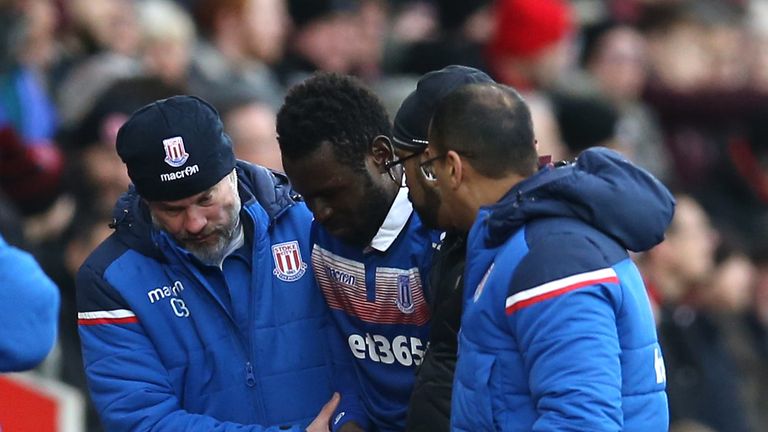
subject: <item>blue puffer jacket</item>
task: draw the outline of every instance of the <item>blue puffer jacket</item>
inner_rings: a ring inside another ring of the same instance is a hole
[[[107,431],[218,431],[303,430],[330,398],[332,377],[330,347],[336,334],[329,320],[329,312],[308,266],[311,214],[303,203],[293,201],[286,179],[260,167],[240,162],[237,169],[245,223],[252,228],[246,236],[253,248],[241,247],[242,264],[251,268],[251,276],[225,277],[231,285],[228,291],[223,270],[198,264],[165,234],[152,228],[147,209],[135,192],[124,195],[116,208],[116,231],[94,251],[80,270],[77,282],[80,333],[89,388]]]
[[[626,252],[647,250],[661,241],[673,214],[674,202],[667,189],[647,173],[624,160],[616,153],[605,149],[589,149],[573,164],[558,168],[546,168],[515,186],[497,203],[481,210],[469,235],[465,284],[466,298],[462,321],[459,355],[452,400],[452,429],[459,431],[667,431],[668,419],[664,365],[646,292],[639,273]]]

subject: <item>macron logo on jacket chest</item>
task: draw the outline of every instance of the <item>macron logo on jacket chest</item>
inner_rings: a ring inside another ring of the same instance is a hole
[[[180,293],[184,290],[184,285],[178,280],[173,282],[170,286],[164,286],[156,288],[152,290],[147,293],[149,299],[152,304],[163,299],[167,297],[178,297]]]
[[[153,304],[166,298],[170,297],[169,303],[174,314],[178,317],[183,318],[188,317],[190,313],[183,299],[178,296],[184,291],[184,287],[181,281],[176,280],[172,284],[152,289],[147,294],[149,301]]]

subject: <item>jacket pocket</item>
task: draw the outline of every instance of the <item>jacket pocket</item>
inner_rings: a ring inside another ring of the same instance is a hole
[[[465,431],[495,431],[490,386],[490,379],[495,360],[495,355],[474,352],[463,355],[458,361],[452,399],[452,413],[451,418],[452,430]]]

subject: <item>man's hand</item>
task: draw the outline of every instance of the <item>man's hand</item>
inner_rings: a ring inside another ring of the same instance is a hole
[[[322,408],[317,416],[307,428],[305,432],[330,432],[330,426],[331,418],[340,401],[340,397],[339,393],[334,393],[332,397]]]

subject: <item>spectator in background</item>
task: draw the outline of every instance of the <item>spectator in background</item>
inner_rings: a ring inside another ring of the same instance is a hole
[[[640,261],[642,273],[659,304],[657,319],[659,335],[666,362],[671,425],[686,420],[700,422],[716,430],[749,431],[744,402],[740,395],[739,372],[713,312],[720,305],[706,301],[707,284],[715,274],[715,250],[718,239],[702,207],[688,195],[678,195],[675,215],[663,242],[644,254]]]
[[[24,13],[24,30],[22,39],[18,41],[20,45],[12,48],[18,53],[20,63],[26,65],[44,76],[58,59],[58,53],[59,43],[56,39],[56,32],[59,16],[56,0],[6,0],[6,3],[16,3],[17,7]]]
[[[46,275],[31,255],[6,243],[0,235],[0,372],[22,371],[33,368],[43,361],[53,346],[56,337],[59,308],[59,295],[57,287]]]
[[[555,94],[550,97],[552,102],[561,139],[566,148],[566,159],[572,159],[584,150],[591,147],[600,146],[623,152],[624,150],[617,138],[617,127],[618,115],[614,107],[607,102],[597,97],[582,96],[563,94]]]
[[[458,231],[468,232],[465,289],[450,428],[463,431],[492,430],[498,428],[529,430],[664,430],[669,426],[663,361],[645,288],[626,250],[643,251],[660,242],[673,213],[674,200],[657,180],[610,150],[594,148],[582,153],[576,163],[556,168],[548,166],[536,172],[537,158],[530,113],[522,97],[513,88],[492,84],[469,84],[450,94],[438,104],[430,127],[428,148],[419,165],[424,176],[437,184],[445,210]]]
[[[31,59],[26,56],[30,53],[24,51],[27,44],[32,44],[34,17],[30,16],[32,7],[22,8],[20,2],[8,1],[0,5],[0,77],[0,122],[4,125],[10,125],[20,137],[25,146],[32,147],[42,146],[53,147],[52,141],[57,127],[57,111],[52,99],[47,91],[43,69]]]
[[[282,101],[283,90],[272,67],[282,60],[288,20],[285,0],[201,0],[196,3],[194,17],[203,38],[195,50],[189,84],[189,92],[202,96],[216,105],[222,100],[242,92],[253,93],[276,110]]]
[[[98,94],[104,91],[114,80],[138,75],[141,71],[142,65],[137,59],[141,39],[135,2],[128,0],[107,0],[96,2],[85,0],[75,0],[67,2],[68,20],[68,34],[63,37],[68,42],[63,53],[63,58],[57,67],[54,90],[62,126],[68,128],[80,121],[87,113]]]
[[[758,268],[738,245],[726,243],[725,237],[715,253],[715,268],[705,287],[702,300],[711,310],[714,318],[721,331],[724,344],[735,364],[734,374],[739,384],[738,389],[747,414],[747,420],[750,430],[758,431],[768,430],[768,363],[760,344],[754,314],[757,297],[755,293],[758,280]]]
[[[647,169],[658,178],[665,180],[670,178],[671,163],[659,124],[652,110],[642,101],[642,93],[646,85],[649,65],[645,40],[642,34],[633,27],[611,21],[606,21],[584,29],[581,61],[586,79],[586,83],[571,84],[569,88],[586,87],[612,104],[618,113],[617,126],[617,138],[621,147],[626,155],[637,164]]]
[[[86,0],[70,0],[66,9],[69,13],[69,18],[73,33],[77,38],[79,53],[82,57],[87,58],[102,51],[107,51],[130,57],[135,56],[138,52],[140,41],[137,18],[135,11],[135,2],[128,0],[104,0],[97,2]]]
[[[348,74],[353,72],[354,66],[355,44],[350,42],[358,37],[359,26],[356,21],[360,6],[359,2],[352,0],[288,0],[289,12],[294,25],[294,31],[290,38],[286,58],[279,68],[282,82],[287,88],[302,81],[316,71],[324,71]]]
[[[562,139],[556,114],[554,104],[548,96],[537,92],[528,94],[524,97],[530,110],[533,121],[534,135],[536,137],[538,152],[541,156],[549,156],[554,161],[560,161],[569,159],[570,152]]]
[[[750,59],[749,65],[750,82],[752,87],[759,91],[764,93],[768,92],[768,3],[757,0],[747,2],[749,7],[747,17],[748,32],[747,36],[753,45],[754,49],[754,54]]]
[[[618,106],[635,102],[640,97],[647,80],[648,64],[645,39],[642,34],[631,26],[610,21],[603,21],[583,30],[583,47],[581,53],[581,63],[592,80],[591,85],[596,87],[596,91]]]
[[[751,336],[751,344],[758,358],[757,366],[762,370],[762,375],[753,376],[754,380],[749,387],[755,389],[755,383],[758,393],[751,394],[749,400],[757,414],[759,430],[764,430],[768,424],[768,385],[768,375],[765,371],[768,360],[768,256],[766,248],[754,255],[753,261],[755,266],[755,281],[750,306],[746,313],[746,324]]]
[[[427,2],[407,2],[397,14],[391,42],[393,44],[389,68],[394,72],[422,74],[454,64],[460,64],[486,70],[486,63],[483,57],[483,48],[490,38],[493,30],[492,0],[470,0],[458,2],[449,0],[440,0],[434,3],[434,11],[425,8]],[[427,31],[419,32],[416,24],[424,20],[424,15],[436,15],[435,22]]]
[[[276,112],[268,105],[261,102],[256,98],[243,97],[234,100],[226,101],[221,104],[221,111],[226,133],[231,137],[236,158],[279,171],[283,171],[281,155],[276,133]]]
[[[768,98],[748,87],[745,79],[738,77],[746,73],[734,71],[733,53],[742,53],[738,58],[751,58],[752,53],[748,44],[734,44],[733,26],[743,26],[743,10],[734,2],[699,1],[662,4],[649,7],[641,24],[647,39],[650,64],[650,77],[643,96],[648,105],[655,111],[664,134],[665,144],[673,166],[668,182],[683,190],[696,191],[704,178],[716,178],[718,165],[728,157],[725,150],[731,140],[746,130],[746,120],[751,113],[768,103]],[[718,64],[727,59],[724,65]]]
[[[494,6],[495,27],[487,48],[488,64],[492,75],[498,82],[513,86],[524,93],[534,90],[549,89],[556,85],[570,66],[570,52],[574,18],[568,2],[564,0],[498,0]]]
[[[759,253],[768,241],[768,98],[763,106],[756,108],[749,114],[737,120],[746,125],[742,133],[731,135],[723,145],[722,157],[717,160],[710,176],[700,179],[696,186],[690,188],[711,216],[715,225],[737,243],[745,245],[750,254]]]
[[[15,233],[28,242],[24,245],[27,249],[50,237],[58,235],[71,218],[73,208],[72,203],[61,196],[61,181],[65,160],[53,139],[58,126],[56,109],[45,85],[42,67],[25,56],[24,48],[38,32],[34,29],[38,18],[33,16],[36,9],[33,4],[11,1],[0,5],[0,192],[23,217],[21,232]]]
[[[350,72],[367,82],[372,83],[385,78],[382,65],[384,50],[384,46],[388,29],[389,7],[387,0],[361,0],[355,17],[351,22],[356,37],[346,42],[352,45],[350,54],[351,62]]]
[[[193,22],[187,11],[171,0],[143,0],[136,5],[141,39],[140,51],[143,58],[143,69],[145,74],[158,77],[168,85],[183,86],[187,85],[191,56],[196,40],[196,30]]]
[[[678,194],[675,218],[667,231],[665,241],[639,257],[639,263],[651,297],[655,299],[658,307],[675,307],[685,301],[691,290],[705,282],[711,275],[714,264],[714,253],[717,242],[716,233],[709,224],[706,214],[697,202],[689,196]],[[657,321],[662,317],[657,313]]]
[[[552,156],[553,160],[561,160],[568,157],[569,151],[562,141],[553,104],[547,93],[558,88],[563,78],[570,70],[573,32],[576,24],[573,10],[569,2],[564,0],[498,0],[493,5],[494,29],[485,51],[491,76],[500,83],[513,86],[521,92],[529,105],[540,154]]]
[[[54,208],[60,197],[64,159],[59,150],[51,144],[39,145],[28,145],[12,126],[3,120],[3,108],[0,106],[0,190],[25,217],[30,217],[45,214]],[[39,227],[46,232],[56,232],[65,221],[55,218],[47,221],[55,226]],[[35,230],[30,223],[23,230]],[[45,236],[34,235],[36,241]]]

